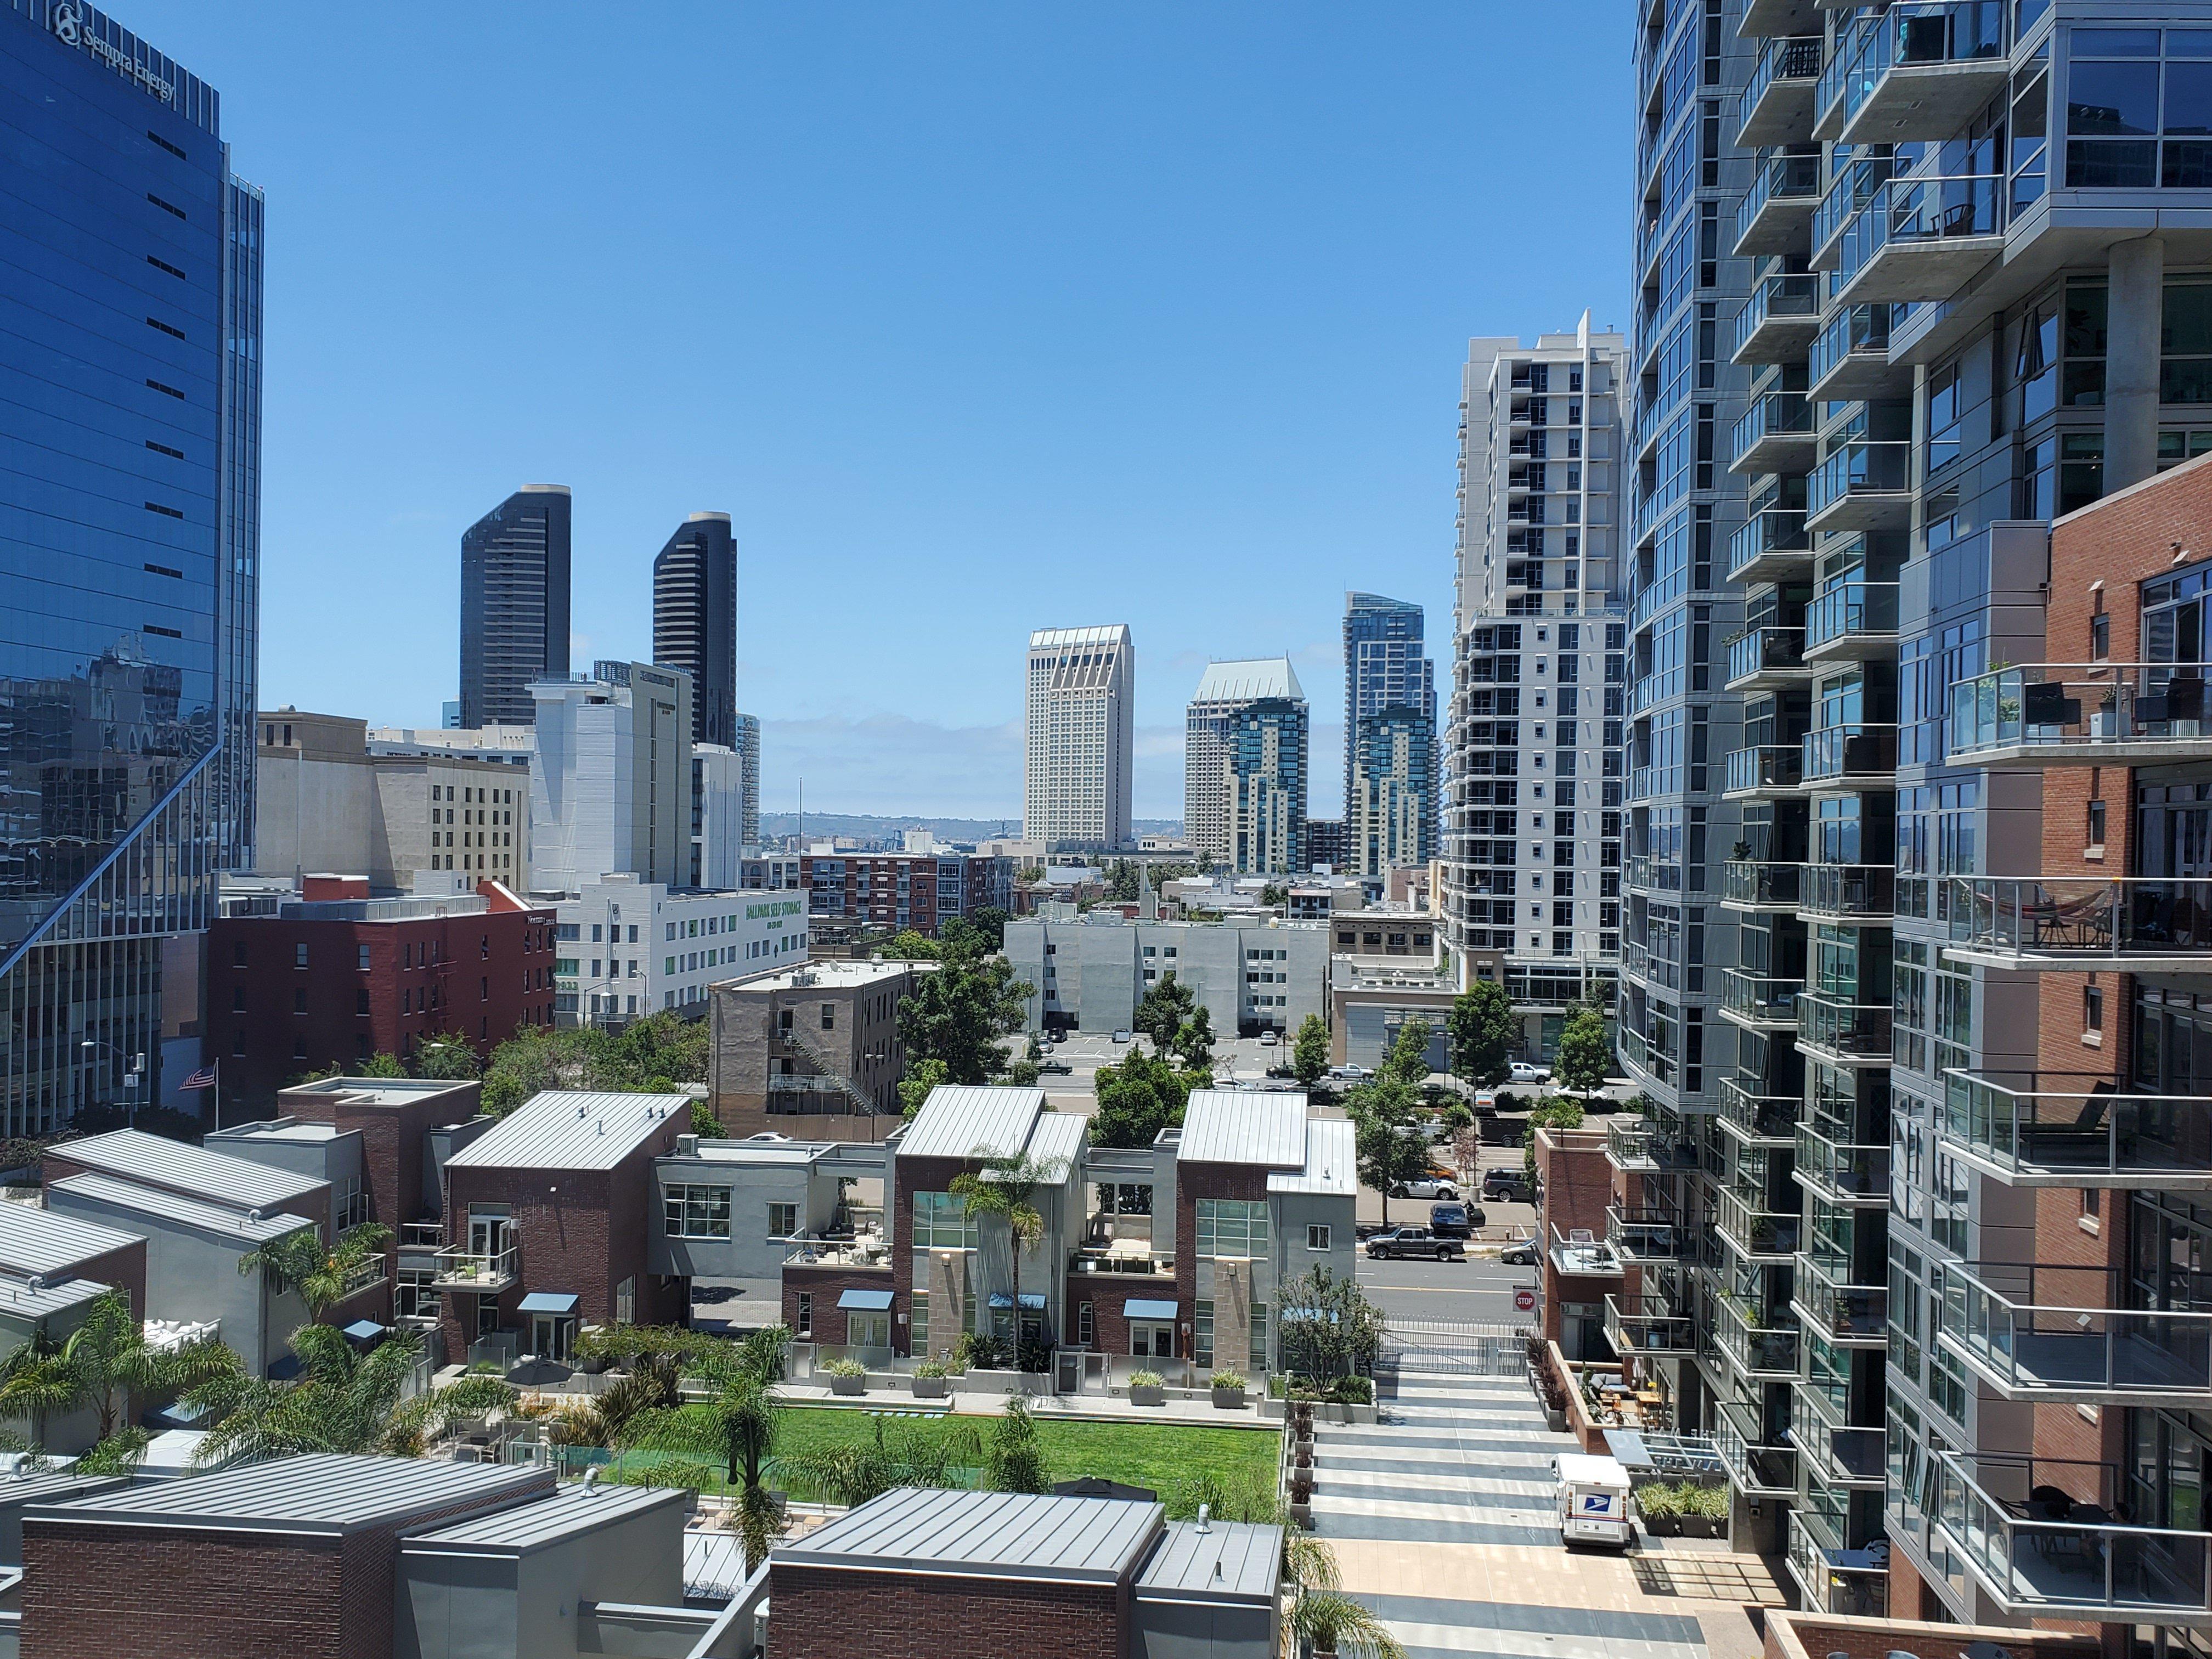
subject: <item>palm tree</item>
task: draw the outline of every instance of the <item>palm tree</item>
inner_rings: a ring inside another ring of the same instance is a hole
[[[1406,1659],[1406,1650],[1384,1624],[1370,1608],[1335,1591],[1301,1589],[1293,1605],[1291,1623],[1292,1635],[1309,1643],[1317,1659],[1326,1656],[1351,1656],[1352,1659]]]
[[[955,1176],[949,1185],[950,1193],[963,1201],[964,1217],[972,1221],[986,1216],[1002,1220],[1008,1230],[1017,1354],[1020,1341],[1020,1255],[1024,1249],[1033,1247],[1043,1236],[1044,1224],[1035,1201],[1038,1188],[1059,1184],[1066,1176],[1066,1159],[1033,1158],[1025,1152],[1003,1152],[988,1146],[977,1146],[969,1156],[980,1168]]]
[[[0,1417],[31,1419],[34,1437],[42,1443],[48,1419],[88,1407],[96,1412],[101,1443],[131,1434],[127,1425],[133,1398],[188,1389],[239,1368],[237,1357],[219,1340],[209,1337],[167,1350],[149,1345],[125,1293],[112,1289],[94,1298],[78,1328],[58,1346],[42,1333],[10,1356],[0,1370]]]
[[[896,1487],[948,1487],[960,1460],[975,1455],[975,1437],[969,1428],[939,1437],[913,1427],[893,1441],[887,1436],[885,1419],[876,1417],[872,1439],[775,1459],[774,1471],[796,1488],[812,1492],[824,1502],[855,1507]]]
[[[623,1430],[624,1446],[672,1455],[679,1465],[665,1475],[681,1484],[704,1484],[719,1470],[728,1486],[737,1488],[737,1528],[749,1566],[764,1560],[781,1521],[763,1476],[773,1460],[781,1409],[771,1390],[772,1379],[780,1375],[788,1333],[780,1327],[756,1334],[741,1346],[710,1352],[693,1360],[690,1370],[716,1391],[704,1404],[642,1412]]]
[[[296,1229],[240,1255],[237,1266],[241,1276],[261,1273],[272,1291],[296,1288],[313,1320],[349,1291],[351,1277],[381,1255],[394,1237],[392,1229],[380,1223],[365,1223],[343,1230],[333,1244],[325,1248],[316,1228]]]

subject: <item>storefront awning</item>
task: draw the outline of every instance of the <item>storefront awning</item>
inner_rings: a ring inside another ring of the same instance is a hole
[[[518,1311],[526,1314],[563,1315],[574,1313],[578,1304],[578,1297],[572,1293],[534,1292],[525,1296],[518,1304]]]
[[[368,1342],[374,1340],[384,1334],[386,1328],[374,1321],[364,1319],[343,1328],[343,1334],[356,1342]]]
[[[893,1306],[893,1292],[888,1290],[847,1289],[842,1292],[836,1305],[841,1310],[886,1311]]]
[[[1153,1321],[1174,1321],[1177,1316],[1179,1304],[1176,1301],[1132,1298],[1125,1301],[1123,1310],[1124,1317],[1130,1319]]]

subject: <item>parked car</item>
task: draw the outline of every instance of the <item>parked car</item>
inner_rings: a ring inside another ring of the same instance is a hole
[[[1332,1079],[1343,1081],[1362,1081],[1372,1075],[1369,1069],[1353,1063],[1342,1066],[1331,1067],[1328,1074]]]
[[[1039,1062],[1039,1074],[1072,1075],[1073,1068],[1071,1063],[1063,1060],[1048,1058]]]
[[[1552,1075],[1550,1069],[1526,1062],[1516,1061],[1511,1063],[1510,1070],[1510,1081],[1519,1084],[1533,1084],[1548,1081]]]
[[[1116,1044],[1127,1044],[1131,1041],[1132,1032],[1127,1029],[1115,1030],[1112,1035],[1112,1042]]]
[[[1539,1260],[1537,1248],[1533,1241],[1524,1241],[1507,1246],[1501,1253],[1499,1260],[1503,1265],[1535,1267]]]
[[[792,1138],[787,1135],[773,1132],[764,1132],[753,1134],[746,1138],[748,1143],[782,1143],[790,1141]]]
[[[1395,1184],[1389,1188],[1389,1196],[1411,1199],[1455,1200],[1457,1196],[1457,1183],[1447,1178],[1442,1179],[1432,1174]]]
[[[1533,1183],[1525,1171],[1509,1168],[1498,1168],[1486,1171],[1482,1176],[1481,1196],[1486,1201],[1530,1201],[1533,1197]]]
[[[1279,1046],[1280,1040],[1279,1034],[1271,1028],[1261,1032],[1259,1041],[1261,1046]]]
[[[1464,1259],[1464,1247],[1460,1238],[1440,1237],[1425,1226],[1403,1226],[1370,1237],[1365,1246],[1369,1259],[1380,1261],[1411,1258],[1428,1258],[1439,1261]]]
[[[1429,1224],[1431,1231],[1439,1236],[1463,1238],[1471,1237],[1473,1231],[1487,1224],[1486,1213],[1480,1207],[1471,1207],[1461,1202],[1435,1203],[1431,1206]]]

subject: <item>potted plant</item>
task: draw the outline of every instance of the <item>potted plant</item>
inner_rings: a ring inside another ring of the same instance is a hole
[[[830,1361],[823,1368],[830,1377],[832,1392],[836,1395],[857,1396],[864,1394],[866,1386],[866,1368],[860,1361],[848,1358],[840,1358]]]
[[[1684,1486],[1680,1494],[1684,1535],[1719,1539],[1727,1536],[1731,1505],[1730,1491],[1725,1486]]]
[[[1129,1397],[1132,1404],[1138,1406],[1164,1406],[1165,1400],[1164,1376],[1158,1372],[1149,1370],[1140,1370],[1131,1373],[1129,1379]]]
[[[1211,1380],[1212,1403],[1217,1409],[1237,1410],[1243,1409],[1246,1403],[1247,1379],[1241,1374],[1232,1370],[1215,1370]]]
[[[924,1399],[944,1399],[947,1396],[950,1367],[945,1362],[933,1360],[916,1364],[911,1376],[912,1397]]]
[[[1672,1486],[1656,1482],[1636,1489],[1635,1497],[1638,1514],[1647,1533],[1654,1536],[1680,1536],[1682,1532],[1682,1511],[1678,1493]]]

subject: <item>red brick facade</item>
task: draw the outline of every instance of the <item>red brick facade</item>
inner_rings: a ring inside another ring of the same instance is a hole
[[[833,1266],[818,1267],[785,1266],[782,1275],[783,1322],[799,1339],[837,1346],[848,1343],[848,1313],[836,1305],[845,1290],[894,1291],[894,1304],[890,1313],[894,1349],[902,1353],[909,1351],[907,1331],[897,1317],[910,1308],[909,1299],[895,1285],[892,1270]],[[811,1297],[811,1309],[802,1328],[799,1298],[802,1294]]]
[[[1077,1583],[1045,1583],[785,1565],[770,1561],[769,1659],[942,1659],[947,1655],[979,1659],[1125,1659],[1132,1638],[1127,1595],[1117,1585]]]
[[[811,915],[908,929],[934,937],[945,921],[986,908],[1012,910],[1012,860],[1002,857],[905,854],[851,854],[800,858],[800,885],[808,891]],[[960,884],[939,890],[939,863],[956,863],[963,866]]]
[[[1540,1334],[1553,1343],[1563,1340],[1565,1302],[1593,1304],[1624,1289],[1624,1277],[1618,1274],[1593,1278],[1562,1276],[1551,1254],[1553,1234],[1567,1238],[1577,1229],[1587,1230],[1594,1239],[1604,1240],[1607,1229],[1607,1206],[1613,1201],[1614,1173],[1601,1133],[1550,1129],[1538,1132],[1534,1143],[1535,1168],[1540,1186],[1537,1245],[1540,1267]]]

